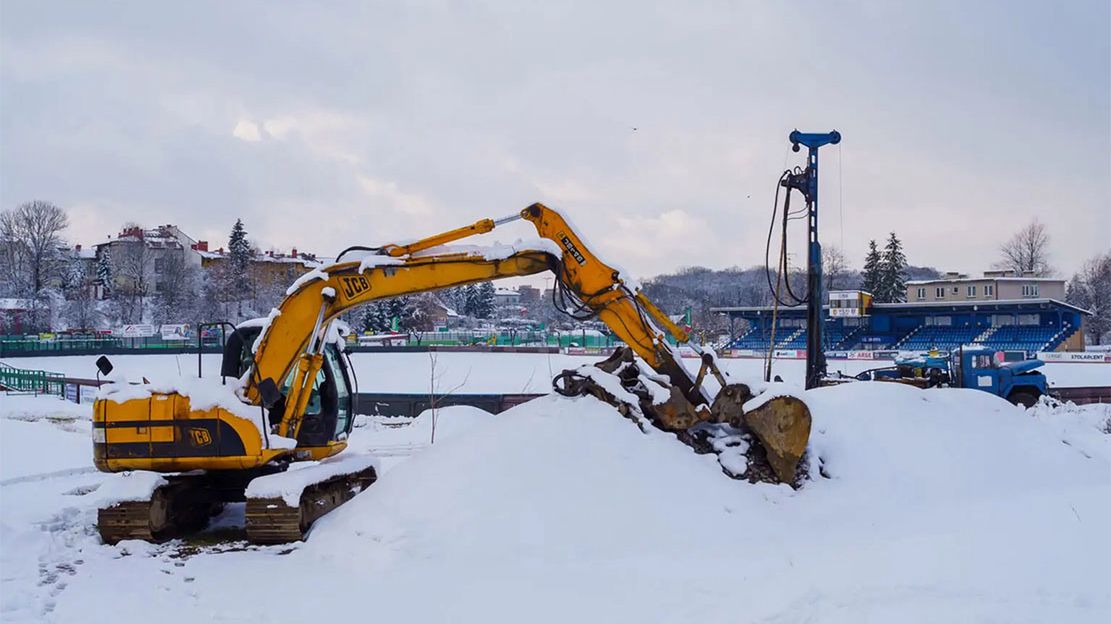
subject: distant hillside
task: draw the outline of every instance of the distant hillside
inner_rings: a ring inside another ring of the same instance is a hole
[[[710,308],[729,306],[762,306],[771,305],[772,299],[764,269],[760,266],[743,269],[738,267],[716,270],[698,266],[683,268],[674,273],[662,274],[644,281],[643,288],[648,297],[669,314],[678,314],[690,307],[694,326],[710,331],[725,329],[729,325],[725,319],[710,312]],[[843,289],[859,289],[861,279],[859,271],[849,271],[827,279],[826,288]],[[940,272],[931,267],[910,266],[907,270],[907,279],[930,279],[940,277]],[[799,271],[790,275],[791,285],[797,295],[803,296],[805,289],[805,272]]]

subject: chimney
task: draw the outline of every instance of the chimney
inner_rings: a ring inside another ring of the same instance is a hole
[[[75,247],[75,251],[80,252],[82,248],[82,245],[80,244],[76,244]]]
[[[294,258],[297,258],[298,256],[297,250],[294,246],[294,248],[292,248],[291,256]]]
[[[198,241],[191,245],[192,249],[203,252],[208,252],[208,241]]]

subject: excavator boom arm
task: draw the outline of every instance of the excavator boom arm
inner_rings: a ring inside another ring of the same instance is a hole
[[[299,280],[272,314],[258,341],[254,355],[254,363],[245,390],[246,398],[256,405],[263,402],[259,386],[264,382],[278,386],[299,365],[302,369],[294,379],[312,379],[314,356],[319,354],[329,322],[346,311],[376,300],[507,277],[532,275],[547,270],[556,274],[559,288],[573,299],[584,315],[596,316],[652,368],[666,375],[696,405],[707,401],[688,370],[681,364],[658,322],[680,342],[687,341],[687,333],[673,323],[615,268],[601,261],[559,213],[537,202],[512,217],[495,220],[487,219],[410,243],[384,245],[378,254],[369,254],[356,261],[338,263]],[[531,221],[540,237],[556,245],[537,245],[538,249],[521,249],[501,257],[488,257],[467,251],[457,252],[441,246],[491,229],[519,218]],[[296,432],[297,407],[287,410],[279,430],[284,436]],[[295,386],[291,394],[301,395]]]

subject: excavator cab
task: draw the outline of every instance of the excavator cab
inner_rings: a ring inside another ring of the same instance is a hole
[[[351,366],[349,360],[334,343],[326,343],[323,349],[323,361],[313,380],[306,408],[297,437],[298,447],[322,447],[333,441],[346,439],[352,429],[356,395]],[[261,330],[259,327],[240,327],[230,335],[224,350],[221,372],[225,377],[240,377],[250,371],[254,362],[253,345]],[[281,396],[270,409],[268,415],[269,424],[274,427],[281,421],[286,409],[285,397],[289,396],[296,370],[291,370],[280,387]]]
[[[312,383],[311,392],[297,437],[299,447],[325,447],[330,441],[347,439],[353,424],[354,402],[355,397],[348,363],[335,344],[326,344],[323,353],[323,363]],[[280,422],[284,408],[284,398],[282,404],[271,409],[269,417],[272,426]],[[288,396],[295,371],[291,372],[281,387],[283,396]]]

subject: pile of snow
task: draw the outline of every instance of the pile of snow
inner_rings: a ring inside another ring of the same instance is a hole
[[[106,481],[97,491],[95,499],[99,508],[108,508],[118,503],[149,500],[157,489],[168,482],[161,474],[147,471],[135,471],[120,474]]]
[[[8,395],[0,394],[0,484],[30,481],[50,476],[92,470],[91,405],[80,405],[51,396]]]
[[[180,557],[176,546],[100,545],[95,535],[92,497],[80,495],[102,475],[6,487],[1,511],[4,621],[141,621],[156,611],[164,622],[273,619],[308,620],[319,617],[319,600],[285,599],[278,589],[295,580],[298,596],[339,596],[337,620],[496,622],[637,621],[665,622],[1107,621],[1111,614],[1105,571],[1111,552],[1105,529],[1111,522],[1111,437],[1102,432],[1105,410],[1044,405],[1027,412],[980,391],[921,390],[894,384],[852,384],[804,392],[814,418],[810,478],[801,489],[735,481],[724,475],[714,455],[696,455],[671,435],[651,429],[646,433],[594,398],[543,397],[494,416],[441,409],[435,443],[393,466],[375,485],[317,523],[306,543],[272,548],[214,549]],[[377,418],[354,432],[351,446],[372,446],[388,437],[432,432],[429,414],[407,429]],[[106,600],[126,586],[127,600]]]
[[[434,447],[400,465],[369,492],[322,521],[307,545],[290,557],[307,567],[369,572],[358,581],[376,589],[359,611],[378,619],[504,621],[526,617],[532,621],[729,621],[766,619],[772,621],[948,620],[957,615],[1013,621],[1067,621],[1092,618],[1109,609],[1102,571],[1109,553],[1104,529],[1111,518],[1111,472],[1106,438],[1099,453],[1084,454],[1061,442],[1056,429],[983,392],[957,390],[924,391],[892,384],[854,384],[806,393],[815,422],[811,459],[818,477],[796,492],[782,486],[751,485],[726,479],[712,456],[697,456],[664,433],[643,434],[608,406],[592,399],[543,398],[515,408],[459,441]],[[414,602],[411,586],[428,588],[437,599]],[[724,596],[720,580],[731,579]]]
[[[289,507],[298,507],[303,490],[309,486],[339,476],[355,474],[370,468],[379,469],[378,459],[372,455],[347,453],[317,462],[295,463],[285,472],[265,476],[254,479],[248,485],[246,492],[247,498],[281,498]]]
[[[46,395],[25,395],[0,393],[0,418],[30,421],[47,419],[58,422],[73,421],[90,421],[92,414],[92,406],[87,404],[83,405],[68,401],[58,396]]]
[[[426,445],[451,439],[473,430],[492,421],[496,416],[479,408],[459,405],[443,407],[432,410],[426,410],[415,418],[370,416],[360,415],[356,421],[356,426],[348,445],[355,448],[378,448],[387,447],[392,444],[415,444]]]

